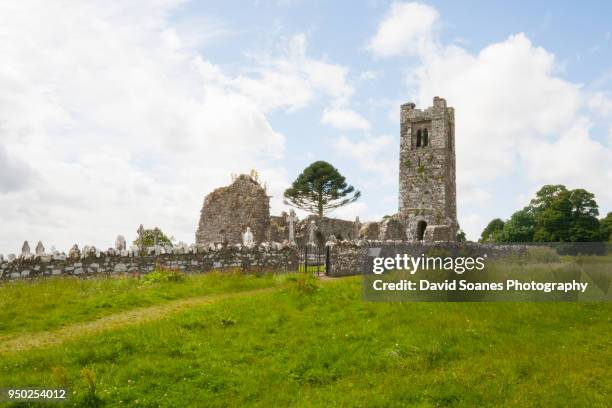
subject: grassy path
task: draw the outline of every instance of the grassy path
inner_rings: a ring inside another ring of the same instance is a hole
[[[93,321],[73,324],[59,329],[34,333],[29,333],[16,336],[12,335],[0,337],[0,354],[18,353],[38,348],[56,345],[85,336],[132,325],[158,320],[170,315],[191,308],[211,304],[228,299],[247,297],[279,290],[282,287],[271,287],[231,293],[201,296],[171,301],[163,304],[147,307],[138,308],[104,317]]]

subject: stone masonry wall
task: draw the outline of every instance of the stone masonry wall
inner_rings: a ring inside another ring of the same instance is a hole
[[[379,224],[379,230],[378,239],[383,240],[406,240],[406,234],[405,227],[397,218],[397,216],[394,216],[383,219]]]
[[[217,189],[206,196],[202,209],[198,228],[196,235],[196,244],[203,245],[226,242],[232,244],[242,243],[242,235],[249,226],[255,242],[260,243],[269,240],[270,224],[269,198],[265,190],[256,179],[248,175],[239,175],[231,185]]]
[[[402,104],[401,111],[400,157],[399,170],[399,210],[400,220],[406,227],[407,239],[411,241],[423,239],[419,234],[419,222],[428,225],[448,225],[450,240],[454,240],[457,228],[456,203],[456,188],[454,116],[454,109],[447,106],[443,98],[435,97],[432,106],[424,110],[416,109],[414,103]],[[427,143],[423,141],[427,133]],[[421,235],[425,228],[420,228]]]
[[[317,226],[317,230],[315,235],[319,244],[324,245],[327,239],[333,234],[338,240],[351,240],[357,238],[357,234],[355,222],[334,218],[323,217],[322,219],[315,215],[311,215],[300,221],[299,220],[296,226],[296,241],[301,247],[307,243],[309,235],[309,226],[311,221],[314,220]]]
[[[266,243],[253,248],[248,248],[237,245],[219,245],[214,248],[198,248],[194,247],[183,253],[160,253],[148,255],[123,256],[104,253],[83,257],[79,259],[69,258],[64,255],[60,256],[33,256],[28,259],[22,259],[18,258],[11,261],[4,260],[0,261],[0,281],[23,278],[30,278],[46,276],[88,276],[129,272],[147,273],[155,269],[158,264],[165,268],[176,269],[187,272],[198,272],[202,273],[217,269],[238,268],[245,272],[257,270],[274,271],[296,271],[298,266],[298,252],[296,248],[275,243],[271,245]]]
[[[497,257],[522,254],[528,247],[523,245],[499,245],[465,242],[461,243],[451,242],[439,242],[433,243],[421,242],[361,240],[363,241],[347,241],[332,243],[328,243],[330,250],[330,258],[331,270],[326,271],[328,275],[334,277],[356,275],[362,274],[367,253],[369,248],[382,248],[380,256],[384,256],[405,253],[411,256],[419,256],[423,254],[439,253],[439,256],[464,256],[479,257],[487,253],[487,257]]]
[[[270,216],[270,241],[281,242],[288,240],[288,224],[287,219],[288,215],[286,212],[282,212],[280,216]]]

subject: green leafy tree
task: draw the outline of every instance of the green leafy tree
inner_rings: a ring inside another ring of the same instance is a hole
[[[536,194],[536,198],[531,201],[530,206],[535,218],[535,224],[534,241],[541,242],[594,242],[602,239],[598,217],[599,213],[598,207],[593,194],[583,189],[568,190],[562,185],[550,185],[542,187]]]
[[[569,241],[574,242],[592,242],[605,240],[601,233],[600,223],[598,219],[599,212],[598,207],[593,194],[583,189],[575,189],[570,192],[569,199],[571,207],[571,224],[569,236]]]
[[[602,240],[612,242],[612,212],[609,212],[606,217],[601,220],[600,223],[601,236]]]
[[[174,240],[174,237],[167,237],[158,227],[151,229],[144,229],[142,234],[143,236],[143,247],[150,247],[155,245],[155,238],[157,235],[157,245],[172,245],[172,241]],[[138,235],[132,243],[137,246],[140,245],[140,239]]]
[[[583,189],[568,190],[564,185],[544,185],[536,194],[527,207],[514,213],[510,219],[504,224],[501,232],[491,232],[497,231],[501,225],[501,220],[493,220],[482,233],[481,241],[494,236],[493,240],[501,242],[595,242],[606,239],[605,235],[606,231],[597,218],[599,214],[598,207],[593,194]]]
[[[529,208],[533,212],[535,219],[534,241],[539,242],[565,242],[569,241],[569,233],[571,225],[571,204],[569,201],[570,192],[562,185],[545,185],[536,193],[536,197],[532,199]]]
[[[499,242],[500,236],[505,226],[505,222],[499,218],[496,218],[491,221],[485,228],[482,233],[479,242]]]
[[[338,170],[328,163],[324,161],[318,161],[313,163],[304,170],[284,193],[285,204],[316,214],[322,217],[329,212],[335,209],[354,202],[359,199],[361,193],[352,186],[347,184],[344,176],[341,175]]]
[[[499,242],[529,242],[533,241],[534,228],[535,222],[533,214],[527,207],[514,213],[511,217],[505,224],[503,230],[499,236]]]
[[[467,240],[465,232],[459,227],[456,236],[456,241],[459,242],[466,242]]]

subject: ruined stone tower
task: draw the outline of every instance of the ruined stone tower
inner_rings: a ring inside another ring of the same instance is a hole
[[[454,112],[453,107],[447,107],[445,99],[434,96],[433,106],[423,110],[415,108],[415,104],[408,103],[401,106],[399,190],[399,216],[406,228],[407,240],[444,241],[455,241],[458,226],[456,212],[456,190]]]

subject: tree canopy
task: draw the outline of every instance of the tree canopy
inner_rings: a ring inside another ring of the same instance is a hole
[[[151,247],[155,245],[155,239],[157,235],[157,245],[172,245],[172,240],[174,240],[174,237],[168,237],[158,228],[156,227],[152,229],[143,229],[143,247]],[[140,239],[138,235],[132,243],[137,246],[140,245]]]
[[[341,175],[337,169],[330,164],[324,161],[316,161],[307,167],[284,193],[285,204],[319,215],[321,217],[333,210],[351,203],[359,199],[361,193],[352,186],[347,184],[345,177]]]
[[[479,242],[494,242],[498,241],[500,235],[503,230],[505,225],[504,221],[499,218],[495,218],[486,226],[482,233]]]
[[[457,242],[466,242],[467,240],[465,232],[459,227],[458,228],[456,238]]]
[[[483,231],[480,241],[499,242],[595,242],[609,239],[610,235],[606,234],[605,219],[600,222],[598,218],[599,210],[593,194],[583,189],[568,190],[564,185],[545,185],[536,194],[528,206],[514,213],[507,222],[497,219],[492,220]]]
[[[601,220],[600,223],[602,240],[604,241],[608,241],[612,242],[612,212],[609,212],[606,217]]]

